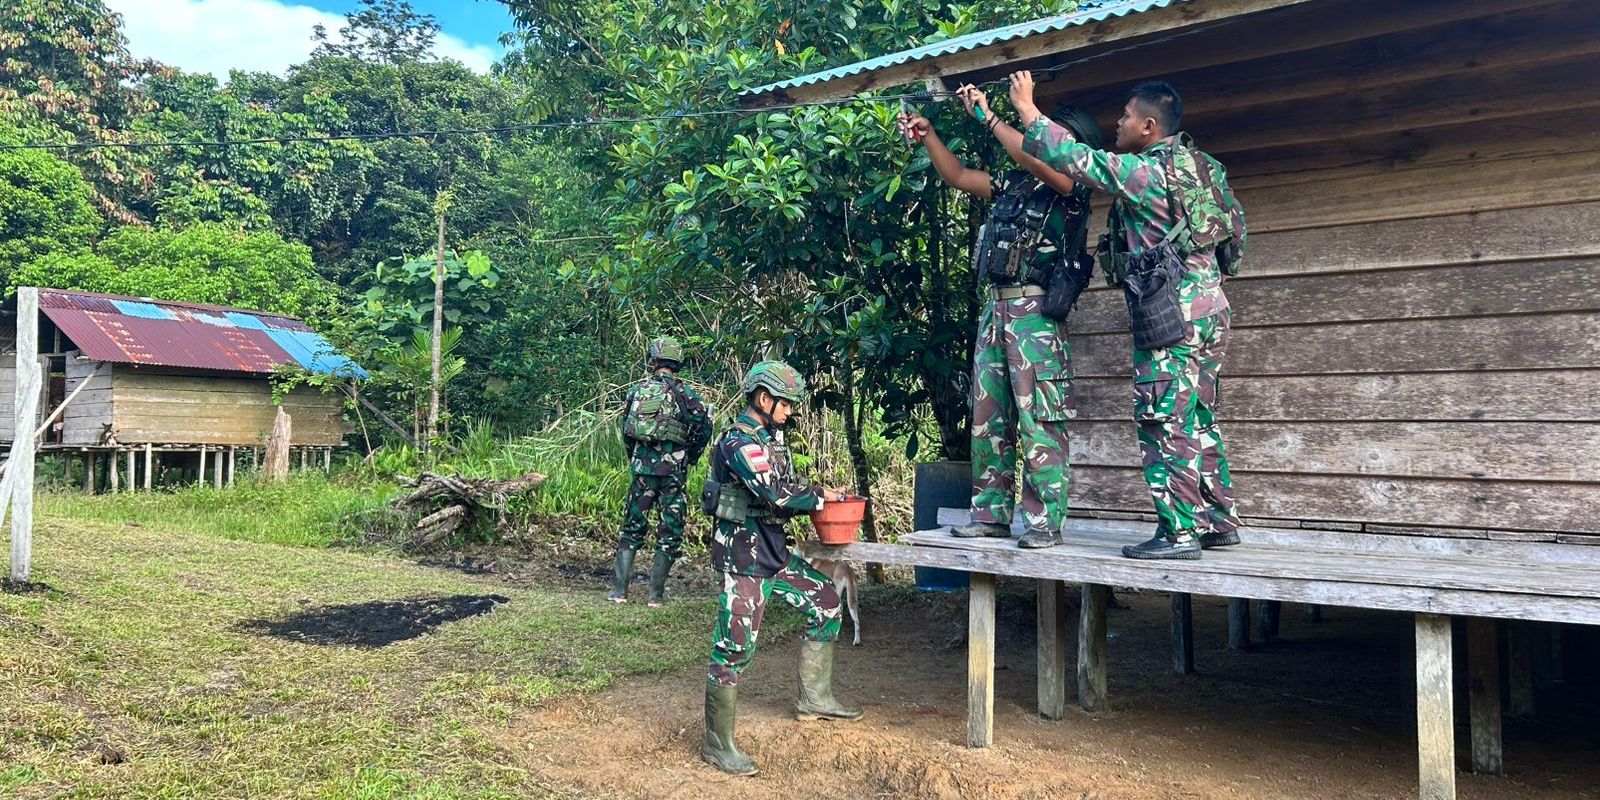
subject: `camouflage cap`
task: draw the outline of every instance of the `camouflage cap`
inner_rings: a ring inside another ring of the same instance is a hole
[[[1076,105],[1062,104],[1049,116],[1052,120],[1070,129],[1078,141],[1098,150],[1105,148],[1103,136],[1098,122],[1084,109]]]
[[[684,361],[682,345],[673,337],[662,337],[650,342],[647,351],[647,361],[653,363],[660,361],[671,361],[680,363]]]
[[[746,374],[741,383],[741,388],[744,394],[749,395],[759,388],[763,388],[776,398],[782,398],[796,404],[804,403],[806,389],[805,380],[793,367],[781,361],[769,360],[757,363]]]

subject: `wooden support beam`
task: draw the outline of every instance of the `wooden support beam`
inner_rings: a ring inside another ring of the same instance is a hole
[[[1048,719],[1059,720],[1064,716],[1066,703],[1066,648],[1064,584],[1055,580],[1039,580],[1037,592],[1037,673],[1038,707],[1040,715]]]
[[[213,460],[214,464],[213,469],[213,487],[220,489],[223,485],[224,463],[220,447]]]
[[[1450,616],[1416,613],[1415,623],[1419,796],[1422,800],[1455,800],[1454,711],[1452,696],[1452,633]]]
[[[28,431],[37,419],[41,391],[46,381],[42,378],[38,356],[38,289],[34,287],[21,287],[16,290],[17,317],[13,427],[18,431]],[[32,545],[34,480],[36,437],[27,435],[14,436],[9,458],[10,496],[1,500],[11,502],[11,552],[10,579],[15,582],[26,582],[30,574]]]
[[[153,491],[154,459],[153,444],[146,443],[144,447],[144,474],[143,479],[144,491]]]
[[[199,459],[196,480],[197,486],[203,487],[205,483],[206,462],[207,450],[206,444],[199,447]]]
[[[84,488],[86,494],[93,495],[96,491],[96,483],[97,453],[90,451],[84,454],[85,469]]]
[[[237,468],[237,448],[234,446],[229,446],[228,451],[227,483],[231,488],[235,483],[235,479]]]
[[[1229,648],[1242,651],[1250,648],[1250,619],[1249,600],[1245,598],[1228,598]]]
[[[120,493],[120,460],[118,451],[114,450],[108,453],[108,470],[110,490],[113,495]]]
[[[1101,584],[1082,584],[1077,658],[1078,676],[1078,704],[1085,711],[1105,710],[1107,698],[1107,666],[1106,659],[1108,586]]]
[[[1469,678],[1468,682],[1473,772],[1480,774],[1503,775],[1503,755],[1498,636],[1498,623],[1492,619],[1475,617],[1469,619],[1467,625]]]
[[[1188,675],[1194,672],[1194,651],[1192,594],[1175,592],[1170,594],[1171,610],[1171,629],[1172,665],[1174,673],[1180,675]]]
[[[130,449],[126,451],[126,470],[128,491],[132,493],[137,491],[137,458],[134,450]]]
[[[1508,643],[1508,714],[1514,718],[1524,718],[1533,715],[1535,708],[1535,701],[1533,673],[1533,642],[1530,627],[1527,623],[1519,621],[1509,621],[1507,625]]]
[[[325,448],[323,451],[323,469],[325,474],[331,474],[331,460],[332,448]]]
[[[969,662],[968,693],[969,712],[967,742],[970,747],[980,748],[989,746],[993,736],[994,676],[994,653],[996,622],[996,577],[991,573],[972,573],[970,577],[968,647]]]
[[[1264,600],[1257,603],[1257,621],[1259,636],[1263,643],[1271,643],[1278,639],[1280,624],[1281,605],[1280,601]]]

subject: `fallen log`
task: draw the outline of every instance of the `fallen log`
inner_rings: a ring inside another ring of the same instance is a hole
[[[530,472],[516,478],[502,480],[473,478],[424,472],[414,478],[398,476],[399,483],[412,491],[393,501],[395,508],[405,513],[418,515],[406,547],[410,549],[425,549],[482,520],[491,518],[498,522],[510,499],[540,486],[547,479],[543,474]]]

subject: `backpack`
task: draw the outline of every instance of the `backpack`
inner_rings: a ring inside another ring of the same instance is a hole
[[[626,437],[645,442],[667,442],[684,445],[688,437],[687,425],[680,419],[681,405],[678,393],[668,380],[651,378],[637,385],[624,416],[623,432]]]
[[[1197,149],[1188,134],[1180,134],[1177,144],[1171,151],[1168,174],[1171,178],[1170,196],[1179,209],[1175,209],[1179,218],[1188,221],[1189,250],[1214,246],[1219,266],[1224,275],[1239,275],[1241,262],[1244,255],[1247,232],[1244,213],[1241,205],[1229,186],[1224,166],[1210,155]]]

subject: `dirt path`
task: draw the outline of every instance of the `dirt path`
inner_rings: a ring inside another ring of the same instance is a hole
[[[1198,676],[1176,677],[1167,672],[1167,604],[1165,595],[1120,595],[1129,608],[1112,611],[1111,711],[1048,722],[1034,715],[1033,601],[1028,584],[1002,584],[995,747],[978,751],[965,748],[965,655],[960,639],[965,598],[952,596],[888,599],[864,609],[865,645],[839,649],[840,694],[867,707],[868,717],[857,725],[793,722],[795,642],[768,643],[741,685],[739,740],[764,769],[756,779],[728,778],[699,763],[695,752],[702,733],[701,670],[638,679],[604,693],[562,702],[515,720],[506,743],[528,770],[587,795],[650,798],[792,798],[829,797],[1178,799],[1182,798],[1401,798],[1415,796],[1410,622],[1403,616],[1330,609],[1321,624],[1303,622],[1298,607],[1284,609],[1283,642],[1244,654],[1225,651],[1225,607],[1216,599],[1196,600]],[[1600,798],[1600,765],[1596,761],[1593,671],[1584,679],[1570,673],[1565,691],[1584,686],[1582,703],[1555,690],[1542,693],[1538,723],[1507,723],[1506,778],[1460,777],[1462,799]]]

